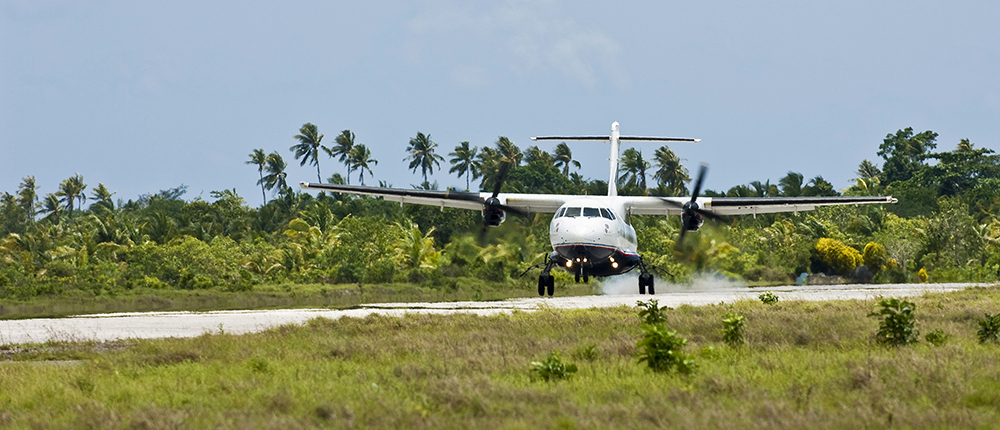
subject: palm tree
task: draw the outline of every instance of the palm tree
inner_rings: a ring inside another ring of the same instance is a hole
[[[69,213],[69,217],[72,218],[74,206],[74,200],[79,200],[81,204],[86,200],[86,195],[83,193],[87,186],[83,181],[83,176],[78,173],[72,177],[68,178],[60,183],[59,190],[56,194],[56,196],[62,197],[62,201],[66,204]]]
[[[646,170],[650,167],[650,163],[646,161],[642,158],[641,152],[633,148],[629,148],[624,151],[620,161],[622,172],[620,179],[626,179],[625,187],[633,187],[638,186],[642,191],[646,191]]]
[[[478,155],[478,167],[479,173],[482,178],[480,189],[492,189],[495,179],[503,158],[499,150],[488,146],[481,149]]]
[[[55,194],[48,193],[42,203],[43,212],[47,214],[43,219],[48,221],[53,224],[59,224],[61,218],[63,207],[58,198]]]
[[[95,206],[103,208],[106,211],[114,211],[114,204],[112,201],[112,197],[115,193],[109,191],[107,187],[103,183],[99,183],[99,185],[92,191],[91,198],[96,201],[91,207],[92,212],[95,208]]]
[[[802,196],[802,188],[804,181],[804,176],[800,173],[789,171],[787,175],[779,180],[778,184],[781,190],[783,196],[792,197]]]
[[[275,151],[267,156],[265,169],[268,173],[268,175],[263,176],[259,182],[268,190],[272,190],[277,187],[279,194],[284,194],[287,187],[286,180],[287,173],[284,171],[287,167],[287,163],[283,161],[282,157]]]
[[[547,152],[542,150],[536,146],[530,146],[525,153],[524,158],[525,163],[529,164],[535,161],[540,160],[545,164],[550,165],[554,165],[556,160],[554,156]]]
[[[679,157],[667,146],[663,146],[655,151],[654,158],[656,164],[658,168],[654,175],[660,187],[666,188],[670,194],[676,196],[685,195],[687,190],[686,185],[691,179],[688,174],[688,170],[681,165]]]
[[[582,165],[577,161],[573,159],[571,150],[567,144],[564,142],[557,145],[554,151],[555,159],[555,164],[557,167],[561,166],[563,170],[563,174],[568,177],[569,175],[569,167],[572,165],[579,169]]]
[[[249,154],[250,160],[244,163],[258,166],[258,170],[260,179],[257,183],[262,186],[262,195],[264,204],[268,203],[267,202],[263,179],[263,172],[267,162],[267,157],[263,149],[254,149],[252,153]]]
[[[470,186],[470,177],[475,178],[479,178],[479,164],[476,159],[478,147],[470,147],[470,142],[464,141],[454,148],[456,150],[448,154],[453,158],[449,161],[452,166],[448,173],[458,173],[458,177],[466,176],[467,182],[467,186],[466,190],[468,191]]]
[[[372,173],[370,166],[377,165],[378,161],[371,157],[371,152],[364,144],[358,144],[353,147],[348,159],[350,168],[350,171],[356,170],[360,171],[359,179],[362,185],[364,185],[364,174],[367,169],[370,176]]]
[[[501,157],[505,160],[512,163],[514,167],[519,165],[523,156],[523,154],[517,146],[505,136],[499,136],[497,141],[495,143]]]
[[[320,168],[318,158],[320,149],[323,148],[321,142],[324,136],[318,132],[318,127],[311,123],[306,123],[299,130],[300,134],[293,137],[299,141],[299,143],[290,147],[290,150],[295,151],[295,159],[302,158],[299,166],[304,166],[307,162],[317,167],[317,180],[321,182]]]
[[[754,190],[754,197],[774,197],[780,195],[777,185],[771,185],[769,179],[763,183],[759,181],[753,181],[749,184]]]
[[[323,147],[325,151],[331,158],[335,158],[346,166],[348,170],[347,179],[349,185],[349,179],[352,168],[349,159],[352,150],[355,144],[355,134],[349,130],[344,130],[335,139],[336,144],[330,148]]]
[[[974,144],[970,142],[969,138],[965,138],[960,140],[960,142],[957,146],[956,152],[972,152]]]
[[[19,186],[17,197],[17,205],[23,209],[28,219],[34,219],[38,209],[38,198],[36,190],[39,188],[36,184],[35,176],[29,176],[22,178],[23,182]]]
[[[428,170],[432,174],[435,165],[440,166],[440,162],[444,158],[434,152],[437,144],[431,140],[431,136],[418,132],[416,137],[410,139],[409,145],[406,150],[410,155],[403,160],[411,160],[409,167],[414,173],[418,167],[421,169],[425,184],[428,182],[427,178]]]
[[[857,172],[860,178],[864,179],[868,181],[881,175],[881,172],[877,166],[869,160],[865,159],[861,163]]]

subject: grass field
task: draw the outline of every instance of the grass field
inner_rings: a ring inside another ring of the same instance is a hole
[[[140,340],[99,344],[55,343],[6,349],[0,367],[0,427],[19,428],[496,428],[949,428],[995,428],[1000,422],[1000,345],[977,342],[977,319],[1000,310],[1000,287],[915,297],[918,329],[926,333],[940,328],[949,338],[941,347],[923,341],[914,346],[891,348],[874,343],[878,320],[867,315],[876,309],[875,301],[796,302],[782,301],[770,306],[757,301],[700,307],[685,306],[666,312],[667,325],[689,339],[685,350],[695,357],[698,369],[691,375],[653,373],[635,359],[641,330],[635,307],[581,310],[545,309],[486,317],[469,315],[345,318],[338,320],[314,320],[304,326],[286,326],[251,335],[208,334],[192,339]],[[530,364],[557,350],[580,370],[568,380],[553,382],[533,381],[529,376]],[[722,343],[721,319],[731,311],[746,316],[745,346],[732,348]]]
[[[142,289],[128,290],[120,294],[95,296],[86,291],[74,291],[60,295],[34,297],[24,301],[0,300],[0,319],[16,319],[119,312],[178,311],[198,311],[285,308],[348,308],[362,304],[394,302],[411,302],[493,300],[522,297],[538,297],[534,279],[527,278],[501,283],[491,283],[475,279],[459,278],[451,285],[431,287],[403,283],[379,285],[337,284],[286,284],[257,286],[252,292],[230,292],[219,289],[197,290],[163,289]],[[560,284],[560,295],[565,296],[595,294],[595,284]]]

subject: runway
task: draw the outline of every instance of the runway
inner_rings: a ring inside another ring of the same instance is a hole
[[[532,311],[541,307],[562,308],[579,308],[633,306],[640,300],[657,299],[661,306],[698,305],[754,299],[763,291],[771,291],[784,300],[803,300],[812,301],[846,299],[870,300],[880,296],[889,297],[917,296],[929,292],[955,291],[980,284],[961,283],[957,284],[902,284],[856,285],[792,286],[751,289],[735,285],[670,286],[659,287],[655,296],[632,294],[517,299],[500,301],[420,303],[387,303],[364,305],[350,310],[299,309],[194,312],[164,312],[99,314],[62,318],[49,318],[0,321],[0,345],[39,343],[50,341],[107,341],[134,338],[192,337],[207,333],[221,332],[239,334],[261,331],[276,326],[301,323],[319,317],[334,319],[344,317],[363,317],[375,313],[399,317],[408,313],[443,314],[462,312],[487,315],[517,310]]]

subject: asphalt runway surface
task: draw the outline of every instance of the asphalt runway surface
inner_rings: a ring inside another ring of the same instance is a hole
[[[261,331],[272,327],[289,324],[301,324],[313,318],[363,317],[375,313],[399,317],[408,313],[447,314],[460,312],[488,315],[517,310],[530,311],[543,307],[560,308],[579,308],[633,306],[640,300],[657,299],[661,306],[698,305],[754,299],[764,291],[771,291],[784,300],[803,300],[812,301],[846,299],[872,300],[881,297],[918,296],[928,292],[949,292],[981,284],[911,284],[791,286],[750,289],[746,287],[723,283],[706,283],[689,286],[668,285],[657,287],[657,295],[627,294],[632,290],[631,281],[620,286],[605,284],[606,295],[512,299],[500,301],[417,303],[385,303],[366,305],[347,310],[313,309],[250,310],[240,311],[123,313],[89,315],[61,318],[47,318],[0,321],[0,345],[39,343],[50,341],[108,341],[135,338],[189,337],[221,332],[239,334]]]

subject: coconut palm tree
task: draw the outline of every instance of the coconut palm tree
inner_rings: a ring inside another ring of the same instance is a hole
[[[92,191],[91,198],[96,201],[91,206],[91,212],[100,207],[102,211],[114,211],[114,204],[112,200],[112,197],[115,193],[109,191],[107,187],[102,182]]]
[[[267,202],[263,179],[263,172],[267,163],[267,155],[265,154],[263,149],[255,149],[249,154],[250,160],[244,163],[258,166],[259,178],[257,184],[261,185],[262,189],[262,195],[264,204],[268,203]]]
[[[324,148],[321,142],[324,136],[318,132],[318,127],[311,123],[306,123],[299,130],[300,134],[293,137],[299,141],[299,143],[290,147],[290,150],[294,151],[296,159],[302,158],[299,166],[304,166],[307,162],[312,165],[315,165],[317,169],[317,181],[321,182],[320,168],[318,158],[321,148]]]
[[[861,162],[859,166],[857,173],[859,177],[868,181],[874,178],[878,178],[881,174],[880,169],[873,163],[866,159]]]
[[[410,139],[409,144],[406,150],[410,155],[403,160],[411,160],[409,167],[414,173],[418,167],[421,169],[424,183],[428,182],[427,177],[428,171],[432,174],[435,165],[440,166],[440,162],[444,158],[435,153],[436,143],[431,140],[431,136],[418,132],[416,137]]]
[[[804,183],[804,176],[800,173],[789,171],[787,175],[779,180],[778,184],[781,190],[783,196],[792,197],[797,197],[802,195],[802,187]]]
[[[63,207],[59,199],[55,194],[49,193],[42,202],[43,211],[41,212],[48,214],[42,219],[48,221],[53,224],[59,224],[62,215]]]
[[[464,141],[454,148],[456,150],[448,154],[453,158],[449,161],[452,166],[448,173],[457,173],[459,177],[466,176],[467,182],[467,186],[466,190],[468,191],[470,186],[470,175],[473,179],[479,177],[479,164],[476,159],[478,148],[474,146],[470,148],[470,142]]]
[[[350,167],[349,171],[360,170],[359,179],[362,185],[364,185],[364,174],[367,169],[370,176],[372,173],[370,166],[377,165],[378,161],[371,157],[371,152],[364,144],[357,144],[352,149],[348,159]]]
[[[525,151],[524,160],[527,165],[535,161],[540,160],[544,163],[548,165],[554,165],[556,160],[554,156],[547,152],[542,150],[536,146],[529,146],[527,150]]]
[[[16,200],[19,207],[24,210],[25,214],[28,219],[34,219],[34,217],[38,212],[38,200],[37,191],[38,187],[34,176],[28,176],[21,179],[23,182],[19,186]]]
[[[265,168],[269,175],[263,176],[259,182],[268,190],[278,189],[278,194],[284,194],[287,187],[286,180],[287,173],[285,171],[287,164],[277,152],[273,152],[268,155],[266,160],[267,164]]]
[[[571,165],[580,168],[581,164],[577,161],[573,159],[571,150],[567,144],[564,142],[556,146],[554,151],[555,159],[555,164],[557,167],[561,166],[563,170],[563,174],[569,178],[569,169]]]
[[[346,166],[348,171],[347,178],[349,185],[349,179],[352,169],[351,164],[349,160],[351,152],[355,144],[355,134],[349,130],[344,130],[335,139],[336,144],[329,148],[324,147],[324,149],[330,158],[335,158]]]
[[[499,136],[497,141],[495,143],[498,150],[503,160],[507,161],[512,163],[514,167],[518,166],[523,158],[523,154],[517,146],[505,136]]]
[[[74,206],[74,200],[79,200],[81,205],[86,199],[84,192],[87,186],[83,181],[83,176],[78,173],[72,177],[68,178],[60,183],[59,190],[55,195],[62,198],[61,201],[65,203],[68,210],[68,216],[72,219]]]
[[[688,170],[681,165],[679,157],[667,146],[662,146],[654,152],[654,161],[658,168],[654,176],[660,186],[665,188],[671,195],[678,196],[685,195],[687,191],[686,183],[690,181]]]
[[[650,167],[650,163],[644,160],[640,151],[633,148],[628,148],[623,153],[620,162],[622,172],[619,179],[626,180],[625,187],[639,187],[641,191],[646,191],[646,170]]]

